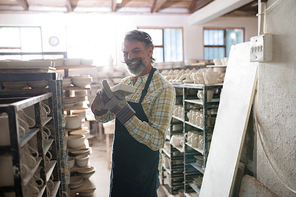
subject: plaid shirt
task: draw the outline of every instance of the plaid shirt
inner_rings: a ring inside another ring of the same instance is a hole
[[[157,69],[154,74],[148,89],[147,93],[142,102],[142,106],[145,113],[149,121],[149,123],[139,120],[136,116],[132,116],[124,125],[128,131],[137,141],[146,145],[154,151],[159,150],[163,147],[165,141],[166,131],[169,127],[174,105],[175,105],[175,88],[165,79],[161,75]],[[136,87],[135,93],[126,97],[127,101],[138,103],[140,98],[149,74],[139,77],[135,83],[131,79],[131,77],[127,77],[122,80],[122,83]],[[112,113],[108,112],[108,113],[101,116],[96,116],[96,119],[100,122],[107,122],[115,118]]]

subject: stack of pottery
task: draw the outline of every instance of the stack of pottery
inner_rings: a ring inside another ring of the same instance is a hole
[[[181,119],[183,119],[183,116],[184,110],[182,105],[176,105],[174,106],[173,115]]]
[[[84,88],[85,86],[90,85],[92,81],[92,77],[88,75],[83,75],[85,76],[72,76],[72,84],[75,86]]]
[[[66,123],[65,128],[68,129],[76,129],[81,128],[82,123],[80,117],[77,115],[69,115],[65,117],[66,121]]]
[[[63,100],[64,104],[64,108],[70,108],[74,106],[77,102],[77,98],[75,97],[64,97]]]

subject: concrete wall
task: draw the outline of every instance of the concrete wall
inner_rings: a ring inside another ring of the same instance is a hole
[[[296,60],[296,27],[295,23],[296,17],[296,0],[288,1],[281,1],[273,8],[268,11],[266,25],[267,33],[273,34],[273,61],[269,63],[261,63],[259,69],[258,100],[258,115],[264,146],[269,157],[280,177],[288,186],[296,190],[296,109],[296,88],[295,84],[296,80],[296,68],[295,64]],[[257,179],[264,184],[274,192],[280,196],[287,197],[296,196],[296,194],[290,191],[280,182],[265,155],[262,148],[260,140],[257,132]],[[277,0],[269,0],[267,5],[269,6]]]

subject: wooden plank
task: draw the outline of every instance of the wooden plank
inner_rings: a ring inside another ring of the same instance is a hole
[[[192,6],[190,6],[189,11],[191,13],[192,13],[202,8],[213,1],[215,0],[199,0]]]
[[[151,9],[153,9],[152,12],[157,12],[163,4],[167,2],[167,0],[157,0],[153,8]]]
[[[16,0],[18,4],[24,8],[24,10],[28,10],[28,6],[29,8],[27,1],[25,0]]]
[[[111,4],[111,11],[114,12],[116,11],[117,4],[116,0],[110,0],[112,1]]]
[[[238,44],[231,46],[230,56],[222,93],[221,94],[219,106],[210,150],[203,180],[200,196],[231,196],[240,158],[251,108],[256,86],[257,74],[257,67],[258,63],[254,62],[250,63],[250,42]]]
[[[255,178],[248,175],[244,175],[242,180],[241,185],[239,196],[242,197],[252,197],[256,196],[273,197],[279,197],[268,188],[260,182],[255,179]]]
[[[73,10],[73,8],[71,4],[70,0],[65,0],[65,7],[66,7],[68,12],[72,12]]]

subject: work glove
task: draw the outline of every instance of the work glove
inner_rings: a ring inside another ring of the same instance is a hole
[[[102,95],[102,99],[104,104],[103,108],[106,109],[116,115],[117,119],[123,124],[131,118],[135,113],[134,109],[128,104],[123,93],[119,91],[117,91],[114,93],[112,92],[108,83],[106,80],[103,80],[102,82],[103,88]]]
[[[96,94],[96,96],[92,103],[91,108],[92,112],[97,116],[101,116],[107,113],[108,111],[108,110],[104,108],[104,103],[102,98],[102,94],[103,90],[99,89]]]

